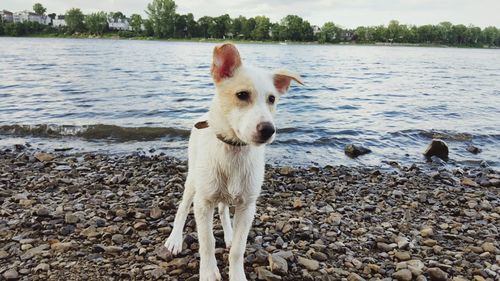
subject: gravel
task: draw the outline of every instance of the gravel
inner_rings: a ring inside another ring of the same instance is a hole
[[[447,168],[430,165],[425,167],[395,165],[394,170],[379,171],[375,168],[331,167],[268,167],[261,196],[258,201],[257,212],[248,240],[245,262],[246,275],[249,280],[372,280],[499,280],[500,276],[500,198],[499,194],[500,174],[488,168]],[[197,280],[199,264],[196,225],[191,213],[186,221],[184,249],[178,257],[172,257],[162,245],[171,231],[177,205],[181,198],[187,169],[186,162],[162,155],[146,156],[138,154],[120,155],[92,154],[36,153],[0,150],[0,279],[25,280]],[[227,281],[228,251],[225,247],[221,226],[215,215],[216,255],[223,279]]]

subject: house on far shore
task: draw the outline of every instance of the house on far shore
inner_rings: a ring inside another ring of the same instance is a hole
[[[315,25],[312,26],[313,32],[313,34],[316,36],[319,32],[320,34],[321,28],[319,26]]]
[[[12,22],[14,21],[13,17],[13,13],[9,11],[5,10],[1,10],[3,11],[0,11],[0,20],[3,22]]]
[[[52,24],[52,26],[55,27],[63,27],[67,26],[65,19],[65,15],[58,15],[53,19]]]
[[[130,25],[129,20],[128,18],[118,18],[108,17],[108,25],[110,30],[125,31],[133,30],[132,29]]]
[[[26,11],[17,12],[13,14],[13,22],[16,23],[20,23],[28,21],[31,22],[37,22],[40,24],[46,25],[50,24],[51,20],[48,16],[44,15],[39,15],[29,11],[25,10]]]

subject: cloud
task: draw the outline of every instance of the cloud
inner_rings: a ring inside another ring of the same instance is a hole
[[[240,15],[248,16],[265,15],[270,17],[272,21],[277,21],[289,14],[295,14],[304,18],[313,24],[320,25],[327,21],[332,21],[345,27],[355,27],[361,25],[372,25],[387,24],[391,19],[396,19],[403,23],[414,24],[434,24],[444,21],[450,21],[454,23],[473,24],[483,27],[493,25],[500,27],[500,18],[497,13],[500,9],[500,0],[399,0],[308,0],[270,0],[266,1],[254,0],[177,0],[178,13],[193,13],[197,18],[205,15],[216,16],[226,13],[233,17]],[[107,11],[121,11],[128,15],[135,13],[145,15],[144,11],[151,0],[38,0],[51,12],[62,13],[71,7],[79,7],[86,13],[102,10]],[[16,10],[30,9],[36,0],[1,0],[0,9]]]

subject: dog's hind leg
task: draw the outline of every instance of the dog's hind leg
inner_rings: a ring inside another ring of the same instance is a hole
[[[231,246],[233,233],[230,216],[229,210],[229,206],[228,205],[223,203],[219,203],[218,206],[218,212],[221,222],[223,229],[224,235],[224,239],[226,246],[226,248],[230,248]]]
[[[172,231],[169,236],[164,245],[173,255],[176,255],[182,251],[183,239],[183,228],[191,206],[195,192],[195,187],[194,182],[188,174],[187,180],[186,178],[185,188],[181,202],[179,205],[174,221],[174,226]]]

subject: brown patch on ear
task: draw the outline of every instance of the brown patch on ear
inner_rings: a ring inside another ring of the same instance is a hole
[[[213,53],[213,60],[211,70],[212,76],[215,82],[217,83],[226,78],[229,78],[233,76],[236,69],[241,66],[241,59],[238,51],[234,45],[229,43],[225,43],[225,44],[215,47]]]
[[[274,73],[273,78],[274,85],[278,91],[282,94],[286,93],[287,92],[291,82],[293,80],[302,85],[304,85],[304,83],[299,75],[288,71],[286,70],[279,70]]]

